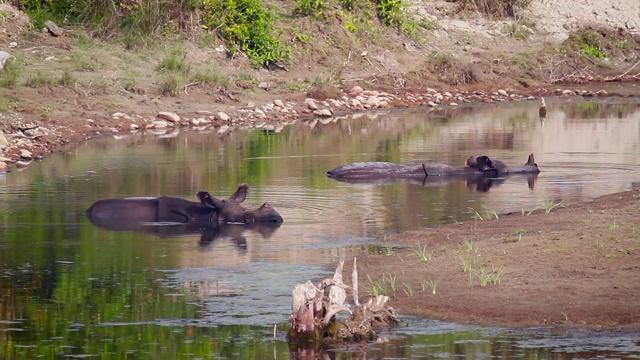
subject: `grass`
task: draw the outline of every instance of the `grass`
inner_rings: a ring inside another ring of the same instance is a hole
[[[490,218],[498,219],[499,215],[497,211],[492,209],[490,209],[483,205],[484,212],[487,219],[492,219]],[[466,207],[473,216],[474,220],[478,220],[482,221],[486,218],[481,215],[480,211],[477,210],[471,207]]]
[[[15,58],[9,58],[6,63],[0,75],[0,87],[7,88],[12,88],[16,86],[18,78],[21,73],[21,69],[18,64]]]
[[[438,286],[441,281],[441,279],[436,279],[436,280],[429,278],[429,279],[421,281],[421,284],[423,292],[426,291],[427,285],[428,285],[431,290],[432,293],[435,294]]]
[[[187,75],[190,71],[190,65],[186,61],[186,50],[179,48],[172,50],[165,54],[165,55],[155,68],[157,72],[164,73],[168,72],[173,73],[181,73]]]
[[[465,242],[466,252],[470,253],[472,252],[477,254],[479,250],[479,245],[475,243],[471,240],[465,240]]]
[[[413,289],[411,285],[406,283],[403,283],[403,289],[407,296],[412,297],[413,295]]]
[[[527,233],[527,231],[528,230],[524,229],[521,228],[516,230],[516,234],[518,237],[518,241],[520,241],[521,240],[523,235]]]
[[[471,272],[475,267],[477,263],[477,258],[472,256],[466,256],[462,254],[459,254],[459,258],[463,267],[463,271],[466,272]]]
[[[159,95],[170,96],[175,96],[179,94],[181,83],[181,79],[175,74],[169,74],[164,76],[162,80],[160,81],[158,91]]]
[[[365,290],[369,296],[387,295],[388,292],[386,288],[382,282],[372,280],[370,276],[367,276],[368,282],[367,286],[365,286]]]
[[[421,246],[419,242],[418,244],[418,248],[414,249],[414,253],[419,257],[420,262],[426,262],[432,259],[434,251],[428,251],[427,249],[427,245]]]
[[[560,200],[556,201],[557,200],[552,200],[546,197],[544,198],[542,205],[542,209],[546,212],[544,213],[549,213],[555,209],[559,207],[564,207],[564,203]]]
[[[30,76],[25,82],[25,86],[33,88],[35,88],[52,85],[54,83],[52,78],[51,78],[49,74],[44,73],[40,71],[37,71],[35,75]]]

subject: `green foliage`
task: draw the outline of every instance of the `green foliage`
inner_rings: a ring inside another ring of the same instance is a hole
[[[594,46],[587,44],[583,44],[581,50],[583,54],[601,59],[605,58],[606,54],[601,50]]]
[[[144,36],[156,34],[166,36],[174,33],[179,29],[187,28],[198,3],[192,0],[161,1],[149,0],[128,1],[114,0],[87,1],[83,0],[17,0],[13,2],[20,7],[24,8],[36,28],[43,28],[45,20],[52,20],[59,24],[66,23],[78,23],[89,26],[99,33],[112,35],[114,31],[119,30],[124,33],[131,32]]]
[[[355,9],[357,4],[357,0],[339,0],[339,3],[340,5],[344,10],[351,11]]]
[[[205,26],[216,30],[221,38],[225,40],[232,55],[240,51],[244,51],[254,67],[270,66],[280,61],[289,61],[291,54],[290,49],[282,45],[278,37],[273,35],[275,14],[273,8],[263,6],[261,0],[203,0]]]
[[[321,17],[326,7],[326,2],[323,0],[295,0],[298,5],[297,13],[304,16],[308,16]]]
[[[583,32],[570,34],[564,45],[569,48],[579,52],[586,56],[602,59],[606,57],[606,53],[604,52],[605,44],[605,39],[598,31],[587,31]]]
[[[376,0],[376,10],[381,21],[387,26],[393,27],[405,31],[409,31],[412,27],[415,28],[415,25],[412,26],[412,22],[409,21],[405,13],[406,3],[402,0]]]

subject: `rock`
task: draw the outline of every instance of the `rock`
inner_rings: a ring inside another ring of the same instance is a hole
[[[363,88],[357,85],[355,85],[349,90],[348,95],[352,97],[354,97],[361,94],[364,90]]]
[[[281,100],[277,99],[273,101],[274,105],[280,107],[285,107],[284,103]]]
[[[47,20],[44,24],[48,32],[52,35],[56,37],[64,35],[65,31],[64,29],[56,25],[53,21],[49,20]]]
[[[375,96],[370,96],[367,100],[365,104],[365,106],[374,107],[376,108],[380,106],[380,102],[378,98]]]
[[[25,159],[29,160],[33,158],[32,154],[29,150],[23,149],[21,149],[20,152],[20,156]]]
[[[9,169],[9,165],[3,161],[0,161],[0,171],[3,171],[4,172],[8,170]]]
[[[260,82],[258,86],[259,88],[267,91],[270,90],[271,87],[269,83],[265,82]]]
[[[320,100],[325,100],[329,98],[333,98],[335,99],[340,97],[340,90],[332,85],[325,84],[321,85],[313,86],[306,95],[309,98]]]
[[[10,48],[16,48],[18,46],[17,42],[10,42],[8,46]]]
[[[227,121],[231,120],[230,116],[224,112],[218,112],[216,115],[217,118],[223,121]]]
[[[9,143],[6,137],[3,133],[0,132],[0,148],[4,147],[9,145]]]
[[[158,112],[157,116],[158,118],[173,122],[177,122],[180,121],[180,117],[176,114],[171,112]]]
[[[318,108],[317,104],[316,103],[313,99],[308,99],[310,98],[306,99],[305,99],[304,103],[307,105],[308,109],[313,110],[317,110]]]
[[[332,116],[332,111],[328,109],[321,109],[319,110],[315,110],[313,113],[314,115],[324,117],[328,117]]]
[[[16,164],[17,168],[20,169],[26,168],[30,163],[29,161],[17,161]]]
[[[9,59],[13,57],[12,55],[4,51],[0,51],[0,73],[2,73],[2,71],[6,63]]]

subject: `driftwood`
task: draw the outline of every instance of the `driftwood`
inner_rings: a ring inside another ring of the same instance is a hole
[[[335,271],[333,278],[323,280],[316,286],[310,281],[295,286],[292,295],[292,312],[288,337],[291,342],[300,343],[300,342],[311,343],[318,345],[328,341],[370,341],[376,339],[375,327],[386,325],[393,325],[398,323],[397,314],[395,310],[387,305],[389,298],[383,295],[379,295],[370,299],[364,304],[360,304],[358,297],[358,291],[356,259],[354,257],[354,263],[352,275],[352,288],[342,283],[342,271],[345,260],[341,260]],[[351,306],[345,303],[348,289],[352,289],[355,310],[351,311]],[[336,315],[341,312],[347,312],[351,314],[349,318],[341,321],[337,320]]]

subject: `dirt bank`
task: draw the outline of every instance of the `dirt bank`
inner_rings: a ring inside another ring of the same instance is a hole
[[[521,326],[557,325],[609,329],[640,326],[640,285],[637,280],[640,273],[640,190],[631,191],[605,196],[594,201],[555,207],[548,213],[543,209],[529,215],[529,208],[522,213],[501,216],[497,219],[470,221],[418,231],[404,233],[382,239],[381,254],[360,256],[359,261],[361,287],[381,287],[393,298],[390,304],[404,313],[464,323]],[[544,206],[549,210],[559,202],[550,202]]]

